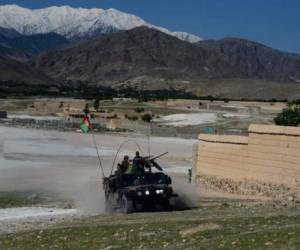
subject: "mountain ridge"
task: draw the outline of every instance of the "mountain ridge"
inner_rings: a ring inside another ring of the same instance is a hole
[[[55,33],[51,33],[31,35],[22,35],[16,31],[11,29],[0,28],[0,45],[2,48],[0,51],[0,55],[11,54],[16,53],[14,54],[24,55],[20,57],[15,57],[15,59],[22,61],[26,61],[31,55],[37,54],[44,51],[63,46],[68,44],[70,42],[65,38]],[[7,48],[7,51],[4,49]]]
[[[200,96],[213,96],[221,98],[269,100],[273,98],[282,100],[288,98],[295,99],[300,97],[300,55],[292,53],[286,53],[249,40],[234,38],[227,38],[219,40],[210,40],[193,43],[184,41],[152,28],[142,26],[126,31],[117,31],[94,38],[69,43],[65,47],[52,48],[36,55],[27,64],[14,61],[22,57],[22,52],[12,47],[2,46],[6,39],[22,39],[29,36],[18,35],[14,30],[0,29],[0,93],[31,93],[58,94],[60,90],[65,93],[90,94],[100,94],[106,89],[107,93],[124,93],[141,90],[150,93],[157,91],[166,91],[170,93],[184,93]],[[35,37],[44,36],[48,38],[49,34],[31,35]]]
[[[245,40],[237,40],[203,41],[197,44],[188,43],[148,27],[139,27],[128,31],[119,32],[75,45],[65,50],[61,50],[56,53],[43,54],[33,59],[33,65],[48,73],[53,77],[64,78],[70,77],[76,79],[100,82],[105,81],[117,82],[143,75],[153,75],[154,70],[159,78],[169,74],[172,78],[180,77],[184,80],[219,79],[241,78],[285,82],[297,82],[300,78],[300,56],[279,51],[257,43]]]
[[[164,28],[153,25],[148,23],[141,18],[137,16],[119,11],[115,9],[106,9],[108,10],[94,8],[90,9],[82,8],[73,8],[69,6],[54,6],[42,9],[35,9],[33,10],[24,8],[17,5],[0,5],[0,26],[6,28],[12,28],[24,35],[29,35],[54,32],[63,36],[69,39],[91,37],[101,34],[111,33],[111,31],[128,30],[141,26],[146,26],[157,29],[163,32],[190,42],[198,42],[202,38],[185,32],[172,32]]]

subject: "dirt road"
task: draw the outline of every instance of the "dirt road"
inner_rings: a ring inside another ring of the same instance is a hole
[[[98,213],[104,210],[104,202],[101,182],[103,182],[96,155],[96,151],[90,134],[71,133],[0,127],[0,191],[13,191],[42,190],[54,192],[60,197],[69,199],[75,202],[76,208],[92,213]],[[150,146],[151,154],[159,154],[167,151],[170,153],[159,161],[165,168],[167,172],[187,173],[192,163],[192,148],[195,141],[181,139],[152,137],[150,140]],[[148,155],[148,138],[144,136],[129,134],[96,134],[96,139],[99,149],[106,176],[110,173],[113,161],[120,143],[127,141],[122,149],[116,162],[126,154],[132,157],[137,149]]]

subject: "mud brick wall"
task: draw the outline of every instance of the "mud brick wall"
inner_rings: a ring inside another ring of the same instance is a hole
[[[249,136],[245,137],[241,136],[225,136],[201,134],[199,137],[198,152],[197,160],[194,169],[196,183],[202,182],[208,185],[210,181],[212,186],[219,186],[218,189],[222,189],[220,183],[232,183],[225,186],[234,193],[234,190],[240,190],[238,186],[234,187],[234,182],[237,185],[247,182],[249,186],[257,184],[257,193],[265,186],[272,186],[276,192],[277,187],[285,187],[288,191],[290,188],[300,188],[300,127],[294,127],[273,126],[265,125],[251,125],[248,130]],[[255,188],[251,187],[252,193]]]

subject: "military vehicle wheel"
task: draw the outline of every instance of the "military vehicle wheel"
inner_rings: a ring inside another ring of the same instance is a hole
[[[124,195],[123,196],[121,202],[121,206],[122,212],[128,214],[128,213],[132,213],[133,211],[133,202],[130,200]]]
[[[163,207],[164,211],[172,211],[172,207],[169,200],[167,200],[163,203]]]
[[[154,211],[156,208],[156,204],[152,203],[144,203],[143,206],[143,210],[147,212]]]

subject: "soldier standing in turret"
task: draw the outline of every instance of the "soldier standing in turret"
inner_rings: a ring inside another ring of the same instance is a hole
[[[144,167],[145,163],[145,160],[141,157],[139,152],[137,150],[136,155],[133,159],[133,168],[135,173],[140,174],[144,173],[145,171]]]
[[[121,175],[125,174],[129,167],[129,158],[126,154],[126,156],[124,156],[124,158],[121,164],[118,164],[118,171]]]

